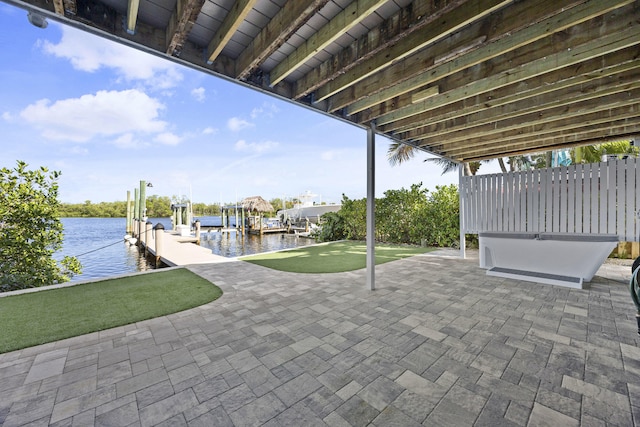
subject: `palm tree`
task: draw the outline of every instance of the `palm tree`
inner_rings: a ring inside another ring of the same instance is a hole
[[[399,165],[413,158],[416,153],[417,149],[414,145],[403,144],[395,141],[391,143],[387,152],[387,156],[388,160],[392,166]],[[458,163],[446,158],[440,157],[425,159],[424,162],[429,162],[434,163],[442,167],[442,174],[454,171],[458,169]],[[475,175],[483,162],[473,161],[464,163],[464,176],[471,176]],[[503,172],[507,172],[502,158],[499,158],[500,166]],[[484,162],[489,162],[489,160]]]
[[[594,163],[602,161],[602,157],[605,155],[619,155],[617,156],[631,155],[637,157],[639,153],[640,147],[633,146],[629,140],[624,141],[615,141],[596,145],[577,147],[571,150],[571,158],[573,163]]]

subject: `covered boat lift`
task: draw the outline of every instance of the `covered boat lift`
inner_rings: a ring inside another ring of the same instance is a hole
[[[42,26],[47,17],[280,98],[367,129],[367,248],[368,288],[375,289],[374,257],[375,135],[381,136],[460,163],[632,138],[640,134],[640,4],[629,0],[284,0],[2,0],[27,10],[32,24]]]

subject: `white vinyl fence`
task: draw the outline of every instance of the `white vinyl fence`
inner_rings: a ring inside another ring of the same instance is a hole
[[[490,231],[618,234],[620,241],[638,241],[640,230],[638,215],[640,211],[640,174],[638,157],[622,160],[611,160],[607,162],[502,174],[462,177],[460,187],[463,216],[461,226],[465,233],[472,234]]]

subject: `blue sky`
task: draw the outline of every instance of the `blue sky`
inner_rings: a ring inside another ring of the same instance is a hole
[[[256,194],[268,199],[276,197],[294,197],[308,190],[321,196],[315,201],[339,202],[343,193],[352,199],[366,196],[366,132],[359,128],[244,87],[108,41],[50,20],[47,29],[39,29],[29,24],[24,10],[0,3],[0,136],[0,167],[14,167],[17,160],[24,160],[32,167],[44,166],[61,171],[59,200],[71,203],[125,200],[127,191],[137,187],[140,180],[152,181],[154,188],[148,193],[163,196],[185,195],[203,203],[229,202]],[[442,176],[439,166],[423,163],[425,153],[400,166],[391,167],[385,158],[389,140],[376,136],[376,196],[389,189],[409,188],[411,184],[421,182],[427,188],[457,182],[456,172]]]

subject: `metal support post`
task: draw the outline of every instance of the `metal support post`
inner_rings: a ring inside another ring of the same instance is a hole
[[[464,167],[464,163],[460,162],[459,165],[459,183],[458,187],[459,195],[459,216],[460,238],[460,257],[465,260],[466,257],[466,239],[464,229],[464,215],[463,192],[463,185]]]
[[[367,285],[370,290],[375,290],[375,125],[373,121],[367,131],[367,193],[366,216],[366,246],[367,250],[366,259],[366,275]]]

